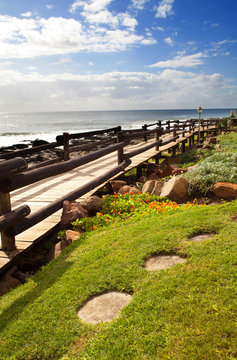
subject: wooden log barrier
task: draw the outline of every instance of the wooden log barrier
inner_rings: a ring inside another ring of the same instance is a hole
[[[28,217],[24,218],[20,223],[6,229],[5,233],[9,236],[14,236],[21,233],[31,227],[40,222],[62,208],[64,200],[74,201],[82,196],[110,179],[114,176],[123,171],[131,162],[131,160],[127,160],[122,163],[111,170],[73,191],[67,194],[53,202],[49,205],[37,211]]]
[[[24,217],[25,217],[30,214],[31,211],[29,206],[27,205],[22,205],[16,209],[6,213],[1,216],[0,217],[0,230],[1,232],[10,226],[11,226],[18,222]]]
[[[19,172],[21,172],[27,169],[27,165],[28,166],[26,162],[23,158],[17,157],[17,158],[9,160],[1,161],[0,164],[0,179],[2,179],[10,177],[15,174]]]
[[[86,155],[82,157],[78,157],[61,163],[54,164],[30,171],[19,174],[12,177],[8,179],[3,179],[0,183],[0,191],[7,193],[25,186],[36,182],[46,178],[66,172],[100,158],[101,157],[111,153],[123,147],[126,143],[118,143],[120,144],[115,144]]]

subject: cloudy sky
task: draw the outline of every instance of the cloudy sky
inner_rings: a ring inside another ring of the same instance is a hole
[[[103,110],[149,109],[171,109],[194,108],[200,105],[205,108],[237,107],[237,29],[236,25],[237,7],[237,0],[65,0],[0,0],[0,112]]]

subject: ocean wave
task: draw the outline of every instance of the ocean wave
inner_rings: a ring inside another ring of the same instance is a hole
[[[30,135],[34,135],[34,133],[28,132],[3,132],[5,133],[1,133],[0,136],[21,136]]]

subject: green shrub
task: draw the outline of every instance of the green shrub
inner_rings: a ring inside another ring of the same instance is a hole
[[[237,153],[225,152],[217,153],[209,157],[204,160],[193,170],[183,176],[189,181],[190,185],[190,194],[197,191],[205,194],[212,189],[213,185],[217,182],[226,182],[237,183]]]

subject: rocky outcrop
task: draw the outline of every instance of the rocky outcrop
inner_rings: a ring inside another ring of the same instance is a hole
[[[85,199],[85,200],[81,202],[81,204],[86,211],[87,211],[89,216],[95,216],[97,212],[98,212],[102,209],[103,205],[103,202],[101,198],[97,196],[91,196]]]
[[[165,183],[162,189],[160,196],[163,197],[167,197],[172,200],[178,202],[176,203],[181,203],[185,201],[187,196],[188,186],[188,182],[185,178],[181,177],[179,177],[173,176],[169,181]]]
[[[63,204],[63,210],[61,218],[61,226],[63,229],[67,229],[72,227],[71,222],[77,220],[75,219],[80,219],[88,216],[88,213],[86,209],[79,203],[74,201],[72,202],[66,200]]]
[[[218,182],[214,185],[212,191],[215,195],[224,199],[236,199],[237,197],[237,184],[232,183]]]

